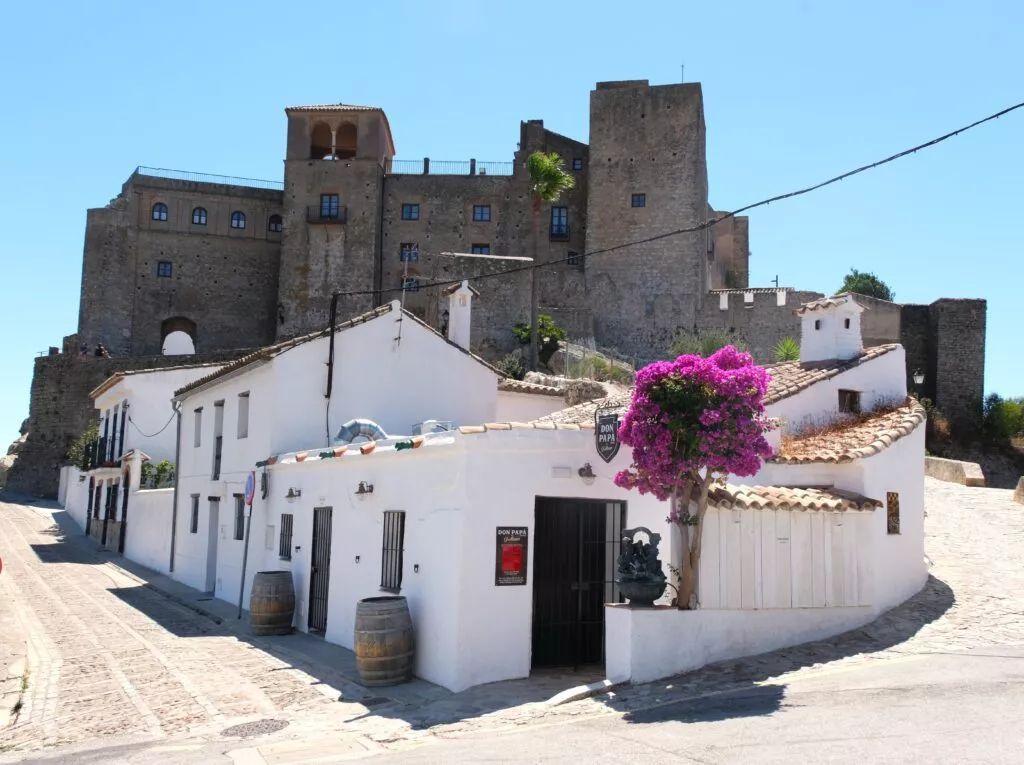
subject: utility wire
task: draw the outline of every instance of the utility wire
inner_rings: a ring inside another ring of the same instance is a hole
[[[573,256],[582,259],[613,252],[633,246],[661,240],[683,234],[703,231],[722,221],[748,211],[780,201],[804,195],[936,145],[1024,107],[1023,101],[955,130],[872,163],[864,165],[808,187],[777,195],[739,208],[697,226],[678,229]],[[567,257],[515,267],[490,273],[482,273],[475,276],[452,280],[431,282],[420,285],[424,288],[449,286],[459,284],[465,279],[476,282],[567,262]],[[404,291],[404,287],[378,290],[358,290],[333,293],[341,297],[373,295]]]
[[[151,438],[156,436],[163,432],[170,424],[174,419],[177,413],[176,410],[171,416],[171,417],[160,430],[153,434],[146,434],[141,431],[130,415],[128,419],[130,423],[139,433],[142,436],[146,438]]]

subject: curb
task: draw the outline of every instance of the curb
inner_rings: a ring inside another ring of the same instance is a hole
[[[587,684],[574,687],[561,692],[547,700],[544,705],[550,707],[559,706],[609,692],[629,684],[625,682],[615,682],[605,679]]]

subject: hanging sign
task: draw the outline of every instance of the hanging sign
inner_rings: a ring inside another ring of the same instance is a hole
[[[620,446],[618,434],[619,424],[619,414],[617,408],[613,411],[607,410],[603,411],[599,409],[595,414],[595,440],[597,453],[606,463],[610,463],[618,453]]]
[[[496,553],[495,586],[506,586],[525,585],[527,581],[528,539],[528,527],[496,527]]]

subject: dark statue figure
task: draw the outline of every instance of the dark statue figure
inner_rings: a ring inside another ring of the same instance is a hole
[[[642,606],[653,606],[655,600],[663,595],[667,585],[661,562],[658,557],[658,544],[662,536],[644,527],[623,530],[620,539],[620,551],[617,562],[617,572],[616,581],[622,594],[628,599],[631,605]],[[638,534],[645,534],[648,540],[636,539]]]

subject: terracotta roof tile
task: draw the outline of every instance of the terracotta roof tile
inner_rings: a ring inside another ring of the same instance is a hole
[[[850,293],[839,293],[841,294],[823,298],[805,303],[800,307],[794,310],[794,314],[799,315],[820,310],[851,304],[863,310],[856,302]]]
[[[564,397],[564,390],[555,387],[506,378],[503,378],[498,380],[498,390],[506,392],[532,394],[556,397]]]
[[[743,294],[747,293],[762,294],[775,294],[780,291],[787,292],[797,291],[793,287],[755,287],[746,289],[736,288],[713,289],[708,292],[715,295],[726,294]]]
[[[837,425],[823,431],[819,430],[783,438],[781,450],[771,461],[786,464],[823,463],[844,463],[872,456],[884,450],[903,437],[910,434],[926,420],[925,410],[916,400],[909,399],[903,406],[872,414],[844,425]]]
[[[711,487],[708,497],[708,507],[720,509],[756,509],[760,510],[779,509],[825,511],[871,511],[880,506],[882,502],[864,497],[858,494],[832,488],[810,488],[767,486],[737,486],[728,485]]]
[[[365,106],[340,103],[334,104],[309,105],[295,106],[290,106],[285,108],[285,112],[295,111],[382,111],[381,107],[373,106]]]
[[[836,360],[808,363],[802,363],[798,361],[776,363],[765,367],[771,377],[768,391],[764,399],[766,405],[774,403],[789,397],[819,382],[826,380],[851,369],[865,362],[877,358],[898,348],[895,343],[868,348],[858,357],[846,360]]]

